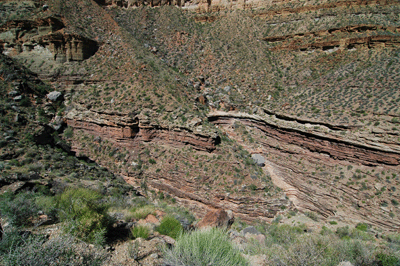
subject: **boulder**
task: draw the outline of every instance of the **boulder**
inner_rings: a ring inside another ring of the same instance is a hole
[[[233,223],[234,221],[234,217],[232,213],[232,211],[227,211],[220,209],[216,210],[212,210],[207,213],[204,217],[197,225],[198,228],[213,227],[229,228]]]
[[[246,233],[253,234],[253,235],[257,235],[261,234],[254,226],[251,226],[247,227],[241,231],[241,232],[242,235],[246,235]]]
[[[343,261],[339,263],[338,266],[353,266],[353,264],[351,262],[347,261]]]
[[[54,102],[58,100],[59,100],[62,95],[62,93],[57,91],[54,91],[49,93],[45,96],[48,98],[48,99]]]
[[[15,97],[12,99],[15,101],[21,101],[22,99],[22,95],[19,95]]]
[[[261,167],[265,166],[265,158],[260,154],[252,154],[252,156],[251,156],[254,161],[257,165]]]

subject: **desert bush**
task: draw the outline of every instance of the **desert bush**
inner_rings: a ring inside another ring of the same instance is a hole
[[[220,229],[214,228],[201,231],[197,231],[187,234],[182,234],[178,237],[174,248],[170,250],[165,250],[164,256],[164,262],[168,265],[182,266],[185,265],[199,266],[208,265],[220,266],[241,265],[248,265],[248,262],[243,258],[238,250],[234,248],[226,233]]]
[[[0,241],[0,265],[9,266],[15,266],[24,265],[31,266],[54,265],[78,265],[102,265],[107,257],[106,251],[96,248],[88,248],[87,246],[83,246],[72,237],[68,236],[57,236],[47,240],[45,236],[39,235],[31,235],[27,236],[15,231],[6,232],[2,241]]]
[[[368,246],[365,242],[357,240],[342,240],[333,234],[321,235],[302,234],[292,242],[281,245],[275,244],[264,247],[263,253],[267,255],[267,265],[296,266],[303,266],[307,265],[312,266],[317,266],[321,265],[328,266],[336,266],[342,261],[349,261],[355,265],[374,265],[375,260],[373,253],[374,249],[372,246]]]
[[[15,195],[10,192],[6,192],[0,196],[0,216],[7,218],[11,225],[18,227],[30,225],[32,224],[32,218],[37,214],[38,210],[37,206],[35,202],[35,194],[32,192],[21,192]]]
[[[272,242],[275,243],[283,244],[288,243],[293,243],[296,238],[301,234],[304,233],[304,228],[299,227],[295,227],[288,225],[281,225],[273,224],[267,229],[268,237],[272,238]]]
[[[319,218],[317,214],[313,212],[305,212],[305,215],[311,219],[315,221],[319,221]]]
[[[47,215],[50,219],[57,220],[58,214],[57,203],[55,198],[56,197],[50,196],[41,195],[36,198],[35,202],[39,209]]]
[[[362,231],[366,232],[368,229],[368,225],[364,223],[358,223],[355,228],[361,231]]]
[[[396,266],[400,265],[400,259],[397,257],[393,255],[385,253],[379,253],[376,255],[376,259],[379,264],[379,265],[386,266]]]
[[[145,206],[135,207],[131,208],[130,211],[131,214],[129,218],[139,219],[143,219],[147,217],[150,213],[151,214],[155,215],[155,207],[151,205],[143,205]]]
[[[138,238],[142,238],[145,239],[149,238],[150,233],[150,229],[146,226],[140,226],[140,225],[131,228],[131,234],[134,239]]]
[[[65,230],[83,240],[91,243],[100,244],[104,243],[106,234],[111,221],[111,219],[107,213],[108,206],[100,200],[104,197],[99,193],[95,191],[83,188],[73,189],[68,189],[58,197],[59,217],[61,221],[65,221]]]
[[[165,216],[162,220],[160,226],[159,225],[156,229],[160,234],[167,235],[175,239],[177,238],[182,231],[183,229],[181,223],[173,217],[169,216]]]
[[[340,238],[349,238],[350,234],[350,231],[348,226],[344,226],[346,227],[341,227],[337,228],[336,233]]]

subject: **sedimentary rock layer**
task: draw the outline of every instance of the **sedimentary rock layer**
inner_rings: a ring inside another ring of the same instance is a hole
[[[209,119],[212,123],[220,125],[231,125],[237,119],[246,125],[255,127],[261,130],[269,137],[274,138],[279,141],[300,146],[314,152],[329,155],[332,159],[345,160],[351,162],[360,163],[366,165],[375,165],[379,164],[396,165],[400,165],[400,152],[387,148],[371,146],[363,143],[342,139],[332,136],[318,134],[313,132],[309,132],[287,127],[288,128],[275,124],[269,123],[261,118],[256,116],[238,113],[233,113],[217,112],[209,114]]]
[[[279,44],[269,49],[272,50],[304,50],[317,49],[328,50],[336,48],[343,49],[351,49],[357,47],[364,47],[371,48],[384,46],[385,47],[391,47],[400,46],[400,37],[393,34],[400,32],[400,27],[389,27],[378,25],[355,25],[338,28],[333,28],[316,32],[301,33],[292,35],[280,36],[272,36],[264,38],[264,41],[272,44],[277,43]],[[369,36],[355,36],[355,34],[367,35]],[[302,41],[307,40],[307,43]]]
[[[168,143],[189,145],[198,150],[209,151],[214,150],[216,145],[220,142],[219,136],[214,133],[209,134],[183,127],[169,127],[165,125],[154,124],[148,123],[148,121],[140,116],[130,117],[128,114],[124,115],[98,113],[89,111],[71,111],[67,116],[67,124],[73,128],[77,129],[81,129],[88,132],[93,135],[98,135],[128,145],[132,146],[136,145],[142,141],[146,142],[155,141]]]
[[[379,208],[382,199],[374,197],[374,190],[370,191],[360,189],[352,183],[334,182],[335,178],[324,176],[315,175],[299,164],[299,159],[310,165],[316,164],[328,166],[334,168],[338,166],[344,168],[349,162],[360,165],[364,165],[369,169],[385,167],[386,168],[397,169],[400,164],[400,151],[384,145],[377,147],[352,140],[341,139],[336,136],[331,136],[303,130],[285,125],[286,121],[274,122],[260,116],[231,112],[214,112],[209,115],[209,120],[215,124],[231,138],[241,143],[241,138],[234,133],[235,123],[239,122],[248,128],[252,128],[262,136],[267,136],[267,138],[253,136],[256,144],[262,148],[264,154],[268,155],[264,169],[270,176],[275,185],[281,188],[299,210],[304,212],[311,211],[323,216],[350,222],[363,220],[373,225],[393,230],[398,230],[400,224],[389,217],[389,209]],[[251,152],[252,148],[243,143],[243,147]],[[374,178],[370,182],[376,182]]]
[[[39,19],[34,21],[20,20],[9,21],[0,28],[0,44],[2,44],[3,53],[13,57],[23,53],[27,54],[31,53],[43,59],[55,60],[61,63],[68,61],[81,61],[87,59],[96,53],[99,47],[97,42],[77,34],[65,33],[63,30],[64,24],[60,19],[53,17],[49,17],[44,19]]]

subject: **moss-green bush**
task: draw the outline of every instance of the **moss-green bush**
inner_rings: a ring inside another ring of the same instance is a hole
[[[150,229],[146,226],[140,226],[140,225],[131,228],[131,234],[134,239],[139,238],[141,238],[148,239],[150,234]]]
[[[107,257],[107,253],[103,249],[95,248],[89,249],[87,245],[83,245],[70,236],[56,236],[48,240],[44,235],[25,235],[15,231],[6,231],[3,238],[0,242],[0,265],[11,266],[29,265],[32,266],[53,265],[58,266],[68,265],[72,266],[85,265],[92,265],[90,266],[102,265]]]
[[[131,214],[129,215],[128,219],[134,218],[135,219],[142,219],[146,218],[149,214],[151,214],[155,215],[155,207],[151,205],[143,205],[145,206],[135,207],[131,208],[130,211]]]
[[[103,196],[99,193],[92,190],[81,188],[76,189],[68,189],[62,194],[58,198],[59,216],[61,221],[65,221],[65,230],[83,240],[91,243],[102,244],[104,243],[107,230],[110,224],[111,220],[107,212],[108,206],[104,203],[100,202]]]
[[[176,239],[181,232],[182,232],[183,228],[180,222],[173,217],[169,216],[167,216],[162,219],[160,226],[159,225],[156,229],[160,234],[167,235],[175,239]]]
[[[388,254],[384,253],[378,253],[376,256],[377,262],[378,260],[380,264],[378,265],[387,266],[395,266],[400,265],[400,261],[399,258],[398,258],[393,255]]]
[[[175,246],[172,250],[165,250],[164,258],[164,262],[168,265],[181,266],[185,265],[200,266],[206,265],[221,266],[229,266],[233,265],[237,266],[244,265],[248,265],[248,263],[240,254],[239,250],[235,249],[226,233],[220,229],[213,228],[201,231],[197,231],[187,234],[181,234],[177,239]]]
[[[32,219],[38,213],[38,208],[35,202],[35,194],[32,192],[21,192],[15,195],[11,192],[7,192],[0,196],[0,215],[7,218],[11,225],[18,227],[32,225]]]

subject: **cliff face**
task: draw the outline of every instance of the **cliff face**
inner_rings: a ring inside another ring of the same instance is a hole
[[[68,125],[75,129],[79,129],[98,136],[113,140],[115,142],[119,142],[129,146],[137,146],[142,142],[150,142],[152,141],[168,143],[174,145],[187,145],[191,146],[195,149],[205,151],[210,151],[214,150],[216,145],[220,143],[220,139],[218,135],[214,133],[207,134],[189,127],[168,127],[168,125],[163,125],[152,123],[146,115],[142,114],[131,116],[129,114],[113,113],[114,112],[106,113],[98,112],[94,111],[90,111],[81,107],[76,109],[70,110],[66,116],[66,121]]]
[[[345,7],[343,8],[371,5],[388,5],[398,3],[394,0],[384,0],[368,1],[362,0],[338,1],[334,3],[329,3],[329,1],[316,2],[310,1],[307,4],[300,1],[271,1],[249,0],[237,0],[233,1],[221,0],[95,0],[99,5],[106,6],[116,6],[126,8],[133,8],[143,6],[147,6],[154,7],[170,5],[175,6],[194,11],[200,14],[211,13],[204,16],[200,16],[196,18],[198,21],[207,22],[211,22],[220,17],[212,14],[213,13],[224,11],[241,10],[253,10],[252,16],[264,18],[268,17],[271,18],[276,15],[281,15],[286,16],[292,14],[302,13],[327,9]]]
[[[229,161],[221,162],[215,160],[216,154],[227,156],[219,148],[221,141],[217,133],[200,130],[196,130],[196,123],[185,127],[174,127],[152,123],[144,114],[135,115],[123,114],[111,112],[107,113],[88,110],[83,107],[76,106],[65,116],[67,125],[73,129],[76,136],[72,140],[72,150],[78,154],[84,155],[103,165],[109,165],[111,159],[104,156],[108,146],[115,159],[112,167],[114,172],[119,174],[140,193],[146,194],[150,191],[157,191],[174,198],[182,205],[187,207],[200,218],[210,209],[220,208],[232,210],[235,216],[247,221],[258,219],[270,221],[282,210],[281,205],[292,207],[291,203],[281,192],[279,197],[265,197],[264,192],[265,188],[269,188],[268,181],[257,181],[257,186],[251,187],[247,182],[240,185],[235,182],[226,180],[233,185],[225,187],[213,176],[227,173],[241,165],[236,161]],[[210,161],[221,166],[214,169],[211,176],[201,168],[196,168],[197,164],[211,166]],[[146,155],[150,155],[149,160],[155,166],[141,167],[146,161]],[[117,158],[120,151],[123,155],[126,164],[122,164]],[[227,193],[225,189],[233,190],[236,186],[241,188],[239,192],[236,188],[236,193]],[[254,183],[253,177],[245,176],[249,179]],[[93,141],[87,142],[89,135]],[[188,169],[195,167],[195,171]],[[206,160],[199,158],[204,156]]]
[[[269,199],[254,195],[233,195],[223,193],[218,189],[200,188],[199,180],[188,180],[182,171],[177,170],[171,160],[164,161],[162,174],[155,172],[123,170],[116,170],[130,184],[142,193],[146,193],[143,186],[144,181],[148,190],[162,191],[193,211],[200,217],[209,209],[220,208],[231,209],[235,215],[249,221],[255,218],[271,220],[281,211],[279,205],[292,206],[305,212],[310,211],[317,213],[326,218],[334,218],[347,222],[364,220],[373,225],[394,230],[400,228],[400,223],[388,219],[388,214],[396,210],[377,207],[383,203],[391,200],[389,194],[382,197],[373,199],[374,190],[381,190],[381,181],[372,174],[376,168],[390,169],[395,172],[400,164],[400,147],[382,145],[374,146],[362,141],[339,137],[335,133],[311,132],[289,124],[284,120],[233,112],[211,112],[208,117],[209,121],[217,126],[230,138],[238,142],[250,153],[261,154],[267,159],[263,170],[275,185],[285,193],[286,199]],[[139,152],[143,142],[158,147],[191,147],[200,152],[214,154],[220,141],[217,135],[198,132],[189,127],[175,128],[150,123],[147,117],[142,114],[133,116],[115,113],[104,113],[77,108],[69,111],[66,117],[68,126],[72,127],[76,133],[94,137],[102,142],[109,141],[114,147]],[[79,154],[84,154],[103,164],[109,160],[96,158],[92,151],[77,139],[73,144],[73,150]],[[238,124],[248,129],[255,140],[256,145],[243,141],[236,130]],[[346,130],[346,126],[324,124],[324,127],[334,128],[338,131]],[[364,179],[372,186],[362,185],[348,180]],[[359,165],[358,171],[349,170],[349,165]],[[324,170],[314,170],[317,164],[317,169],[322,165]],[[188,157],[184,157],[184,161],[191,161]],[[203,182],[207,183],[208,178],[204,177]],[[266,186],[260,185],[261,192]],[[347,211],[356,207],[353,212]],[[194,160],[188,164],[195,164]]]
[[[128,1],[122,0],[70,1],[50,0],[48,11],[39,10],[36,15],[43,18],[11,20],[1,26],[0,41],[3,53],[17,58],[29,67],[33,58],[39,63],[44,59],[57,65],[47,77],[40,68],[28,67],[65,96],[64,108],[59,114],[71,129],[65,138],[77,156],[87,157],[120,176],[140,193],[152,197],[171,197],[200,216],[215,208],[231,209],[235,215],[249,221],[258,219],[270,221],[280,214],[286,217],[296,208],[305,212],[314,212],[327,219],[342,220],[349,224],[366,221],[375,226],[398,231],[400,173],[399,118],[399,42],[398,1],[266,1]],[[48,102],[44,106],[40,123],[48,123],[53,103]],[[252,159],[252,154],[263,157],[266,163],[257,166]],[[30,104],[40,104],[40,99],[29,96]],[[10,89],[13,102],[17,94]],[[0,74],[0,79],[7,79],[9,75]]]
[[[318,49],[324,51],[328,51],[350,49],[375,48],[396,47],[400,46],[400,37],[393,34],[400,32],[400,27],[387,27],[379,25],[355,25],[314,32],[310,32],[284,36],[275,36],[267,37],[263,39],[273,46],[270,50],[274,51],[281,50],[289,50],[308,51]],[[363,36],[356,36],[358,35],[365,35]]]
[[[267,158],[264,169],[271,177],[275,185],[281,188],[298,209],[305,211],[312,211],[320,214],[325,217],[333,217],[347,221],[366,221],[373,225],[397,230],[400,224],[387,216],[394,208],[379,208],[382,202],[387,202],[391,200],[391,193],[382,198],[375,199],[373,195],[381,192],[382,180],[372,175],[376,168],[396,170],[400,162],[400,147],[390,147],[383,144],[379,146],[373,146],[360,142],[338,137],[333,135],[309,132],[301,130],[293,126],[288,126],[284,120],[265,118],[259,116],[229,112],[216,112],[208,114],[210,121],[218,126],[230,137],[240,142],[251,153],[261,153]],[[251,131],[257,145],[242,141],[235,131],[238,123]],[[351,172],[341,171],[334,177],[335,169],[342,169],[353,170],[348,166],[348,162],[357,164],[360,168],[351,177]],[[348,181],[348,176],[354,180],[366,179],[373,187],[357,182]],[[353,208],[357,208],[352,212],[348,212],[346,208]],[[317,168],[312,167],[317,163]],[[315,173],[313,169],[318,169]]]
[[[35,21],[20,20],[10,21],[3,25],[0,30],[0,38],[3,43],[3,53],[13,57],[22,54],[26,56],[42,57],[43,60],[53,60],[62,63],[69,61],[81,61],[87,59],[91,56],[98,50],[98,46],[97,42],[76,34],[63,32],[64,24],[59,18],[51,17],[43,19],[39,19]]]

